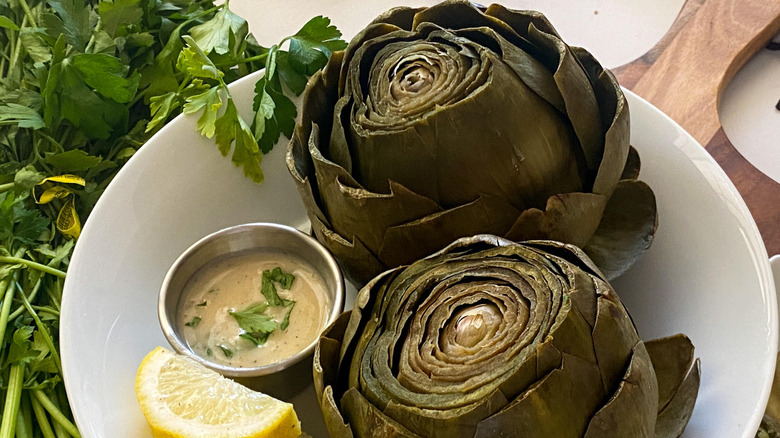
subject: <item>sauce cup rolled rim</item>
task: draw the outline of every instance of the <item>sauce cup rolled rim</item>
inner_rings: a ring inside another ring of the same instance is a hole
[[[290,357],[271,364],[255,367],[236,367],[213,362],[193,352],[180,333],[176,317],[180,298],[185,285],[194,273],[214,260],[247,251],[260,250],[272,253],[276,252],[297,258],[304,262],[322,278],[330,307],[323,325],[323,329],[332,323],[343,310],[345,291],[343,276],[333,256],[313,237],[289,226],[272,223],[250,223],[225,228],[201,238],[182,253],[171,266],[164,279],[158,296],[158,318],[165,337],[176,352],[191,358],[211,369],[253,388],[269,393],[285,393],[298,390],[278,380],[290,380],[290,384],[301,381],[308,382],[311,376],[311,357],[318,339],[314,340],[302,350]],[[300,372],[308,372],[309,379],[301,379]]]

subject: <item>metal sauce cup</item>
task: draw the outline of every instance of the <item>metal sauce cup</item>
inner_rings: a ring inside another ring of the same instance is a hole
[[[343,276],[334,258],[316,239],[292,227],[271,223],[251,223],[223,229],[200,239],[177,258],[165,276],[158,298],[158,318],[165,337],[176,352],[191,358],[211,369],[248,387],[279,398],[287,398],[296,394],[312,382],[312,355],[318,339],[315,339],[301,351],[288,358],[268,365],[256,367],[233,367],[214,362],[193,352],[184,339],[177,317],[180,300],[186,284],[195,273],[212,262],[230,256],[254,250],[294,257],[305,263],[320,276],[324,283],[329,307],[323,328],[331,324],[343,310],[345,291]]]

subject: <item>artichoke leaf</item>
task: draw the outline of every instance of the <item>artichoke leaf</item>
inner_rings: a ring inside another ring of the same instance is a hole
[[[472,202],[447,210],[431,214],[410,222],[390,227],[386,230],[383,240],[378,252],[379,259],[389,266],[399,266],[429,255],[429,248],[434,247],[441,248],[459,238],[478,234],[485,229],[494,229],[498,235],[509,229],[521,212],[499,198],[483,196]]]
[[[659,388],[658,417],[656,425],[656,438],[676,438],[681,436],[692,414],[698,392],[700,381],[700,360],[695,358],[693,345],[688,337],[682,334],[667,337],[646,342],[646,346],[656,374]]]
[[[621,303],[616,294],[606,287],[601,287],[598,302],[598,310],[596,322],[593,332],[593,343],[597,359],[600,365],[601,377],[605,390],[610,393],[614,392],[621,381],[628,364],[625,358],[632,358],[631,352],[640,341],[633,323],[629,315]]]
[[[322,392],[326,385],[331,385],[339,380],[338,372],[341,359],[341,348],[349,318],[350,312],[343,312],[339,317],[324,330],[315,348],[313,360],[313,371],[315,390],[318,394]]]
[[[600,384],[597,364],[563,353],[561,366],[549,373],[501,411],[481,421],[474,436],[478,438],[518,436],[519,432],[526,438],[578,438],[583,436],[587,423],[588,413],[595,411],[604,395]]]
[[[460,29],[454,33],[474,41],[478,41],[483,45],[495,46],[494,51],[500,55],[502,60],[508,65],[527,86],[561,113],[565,113],[565,104],[556,83],[545,65],[525,51],[508,41],[494,30],[486,27]]]
[[[657,384],[651,361],[644,344],[640,342],[635,345],[631,359],[622,381],[607,403],[595,414],[591,420],[584,438],[600,438],[604,437],[625,438],[650,438],[654,437],[655,419],[652,413],[658,409]]]
[[[389,416],[384,414],[367,400],[361,393],[354,388],[350,388],[344,395],[341,400],[342,411],[348,422],[359,437],[392,438],[423,438],[412,432]]]
[[[628,104],[616,79],[610,71],[603,68],[591,54],[585,50],[577,47],[571,47],[572,52],[588,76],[593,86],[601,116],[602,126],[602,131],[605,132],[603,154],[600,165],[593,184],[592,191],[610,197],[618,180],[625,167],[627,154],[630,148],[625,148],[630,141],[630,120]]]
[[[604,134],[600,129],[602,125],[599,108],[593,87],[577,59],[567,45],[561,40],[555,36],[541,31],[531,23],[528,34],[532,42],[545,49],[547,53],[558,54],[558,67],[553,76],[564,99],[567,115],[579,141],[580,147],[589,172],[594,175],[599,170],[604,152]]]
[[[442,409],[423,409],[413,406],[390,402],[384,412],[390,418],[405,420],[406,427],[423,437],[435,438],[472,437],[476,434],[477,425],[481,419],[485,418],[495,413],[509,403],[500,390],[494,390],[489,395],[484,397],[478,402],[463,407]]]
[[[329,200],[326,204],[330,213],[332,229],[350,240],[355,236],[360,236],[362,242],[380,257],[385,264],[389,263],[382,254],[381,248],[387,238],[387,231],[382,233],[383,229],[388,229],[415,221],[422,217],[430,217],[441,213],[441,208],[429,199],[406,189],[402,185],[391,182],[391,192],[385,195],[374,193],[343,183],[337,176],[329,184],[321,186],[322,193],[327,194]],[[414,260],[411,255],[402,259],[401,263],[408,263]],[[356,213],[348,215],[337,213],[349,209]],[[381,227],[376,226],[379,221]],[[421,257],[429,254],[423,253]]]
[[[358,238],[354,237],[351,241],[335,232],[315,215],[310,212],[308,215],[312,226],[312,231],[317,240],[323,244],[334,256],[338,261],[346,278],[350,281],[356,284],[365,284],[368,280],[366,273],[371,272],[384,272],[387,268]]]
[[[519,215],[509,231],[505,234],[506,238],[517,241],[523,241],[537,239],[546,239],[567,242],[580,247],[587,243],[598,227],[608,199],[601,195],[590,193],[572,192],[549,197],[544,211],[534,208],[527,209]]]
[[[330,438],[354,438],[355,434],[351,426],[345,422],[338,404],[334,398],[333,389],[331,386],[326,386],[323,391],[322,395],[319,400],[324,422]],[[362,435],[356,435],[359,437]]]
[[[699,389],[701,369],[700,368],[700,359],[697,358],[691,368],[689,373],[683,381],[674,397],[664,409],[659,412],[656,423],[655,438],[677,438],[682,435],[692,415]]]
[[[584,251],[599,267],[609,280],[616,278],[624,273],[651,244],[657,227],[657,215],[655,195],[648,185],[642,181],[624,180],[619,182],[612,196],[607,204],[600,224],[594,235],[583,247]]]
[[[641,162],[640,157],[637,150],[632,146],[629,149],[629,151],[625,166],[621,175],[620,180],[637,180],[638,178],[641,166]]]
[[[695,359],[693,345],[688,337],[682,334],[648,341],[645,344],[654,366],[657,376],[659,388],[659,411],[663,410],[669,403],[686,377],[689,373]]]

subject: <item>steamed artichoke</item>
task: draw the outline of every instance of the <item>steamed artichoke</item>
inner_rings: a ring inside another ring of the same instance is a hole
[[[554,437],[667,438],[681,435],[692,413],[699,386],[699,362],[688,339],[683,334],[646,343],[641,341],[630,317],[616,294],[585,254],[574,246],[550,241],[515,243],[495,236],[481,235],[458,240],[435,255],[377,276],[359,292],[352,312],[345,312],[322,336],[314,354],[315,387],[331,438],[357,437]]]
[[[629,145],[629,118],[626,100],[614,77],[585,50],[567,46],[544,16],[532,11],[513,11],[495,4],[483,10],[463,1],[446,1],[434,7],[416,9],[401,7],[385,13],[360,32],[344,51],[334,53],[325,69],[312,77],[304,93],[301,116],[288,149],[287,164],[303,198],[316,237],[336,255],[349,278],[361,285],[381,272],[431,254],[458,238],[481,233],[500,235],[512,240],[553,239],[582,247],[610,279],[620,274],[649,246],[656,227],[655,201],[651,188],[637,180],[640,157]]]

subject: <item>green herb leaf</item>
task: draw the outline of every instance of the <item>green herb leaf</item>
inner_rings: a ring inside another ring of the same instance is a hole
[[[148,132],[159,128],[164,124],[176,108],[178,108],[181,104],[178,93],[174,91],[161,95],[154,96],[150,100],[150,110],[152,118],[147,125],[146,130]]]
[[[32,349],[30,339],[34,330],[32,326],[24,326],[19,328],[13,333],[12,340],[4,366],[14,363],[28,363],[33,359],[38,356],[38,352]]]
[[[201,111],[203,111],[197,122],[196,127],[204,136],[211,138],[215,135],[216,129],[215,125],[219,109],[223,103],[219,94],[220,88],[209,88],[208,90],[200,94],[188,97],[183,107],[184,114],[192,114]]]
[[[140,74],[137,72],[125,78],[130,68],[123,64],[119,58],[102,54],[78,54],[73,56],[71,60],[72,64],[80,73],[85,83],[105,97],[121,103],[128,103],[134,98],[140,81]]]
[[[263,182],[264,176],[261,167],[262,157],[256,140],[252,133],[250,128],[239,115],[232,99],[228,99],[225,112],[222,116],[218,117],[215,123],[215,140],[221,153],[226,156],[230,150],[231,144],[235,143],[231,159],[234,165],[243,167],[244,175],[259,183]]]
[[[272,270],[263,272],[263,277],[265,278],[268,272],[267,276],[271,281],[279,283],[283,289],[288,290],[290,289],[295,279],[295,275],[291,273],[284,272],[280,267],[277,267]]]
[[[295,305],[295,302],[290,300],[285,300],[290,304],[287,304],[288,309],[283,320],[280,325],[280,329],[282,330],[286,330],[286,329],[289,325],[290,316],[293,309]]]
[[[39,129],[45,126],[44,120],[36,110],[14,103],[8,103],[4,105],[0,105],[0,126],[7,124],[15,124],[22,128]]]
[[[30,56],[34,62],[48,62],[52,57],[52,45],[54,44],[54,40],[45,32],[45,29],[24,27],[20,33],[20,40],[25,50]]]
[[[125,29],[130,26],[139,26],[143,17],[144,12],[139,0],[115,0],[111,1],[100,1],[98,4],[98,11],[102,24],[102,29],[114,38],[118,34],[126,34]],[[122,33],[117,31],[122,29]]]
[[[235,42],[240,42],[244,40],[248,33],[248,24],[243,18],[230,11],[227,7],[223,7],[216,13],[212,19],[205,22],[190,29],[190,34],[197,45],[206,53],[216,52],[218,54],[225,54],[236,48]]]
[[[279,325],[272,317],[264,313],[267,309],[266,303],[256,303],[243,311],[237,312],[229,312],[229,314],[235,318],[238,323],[240,328],[244,331],[240,336],[251,341],[256,345],[260,345],[266,341],[269,335],[278,329]]]
[[[304,90],[308,80],[308,77],[304,74],[297,71],[291,66],[288,52],[281,51],[277,54],[276,59],[277,71],[279,76],[286,86],[296,95],[300,95]]]
[[[197,316],[194,316],[189,322],[185,323],[186,326],[191,327],[197,327],[200,322],[201,322],[201,318]]]
[[[3,15],[0,15],[0,27],[3,28],[10,29],[16,31],[20,30],[20,28],[9,18]]]
[[[253,122],[253,132],[258,141],[258,147],[264,153],[269,153],[278,141],[281,133],[290,137],[294,128],[297,109],[294,104],[281,90],[278,78],[272,78],[268,80],[264,76],[255,85],[255,97],[253,103],[253,108],[256,112]]]
[[[58,269],[62,265],[68,265],[69,261],[68,259],[73,249],[76,240],[68,240],[53,249],[48,243],[37,247],[35,251],[49,258],[47,265]]]
[[[261,285],[261,292],[271,306],[281,306],[282,304],[281,298],[279,296],[273,283],[265,274],[269,271],[264,271],[262,278]]]
[[[102,158],[96,156],[90,155],[87,152],[77,149],[72,150],[56,154],[48,155],[44,161],[58,169],[62,172],[77,172],[87,170],[99,164],[103,161]]]
[[[52,35],[56,35],[60,34],[64,35],[66,42],[81,52],[83,52],[91,35],[91,27],[89,21],[90,9],[85,6],[83,1],[75,0],[47,0],[48,4],[58,15],[45,14],[44,22],[46,27]]]
[[[76,69],[64,64],[58,85],[59,97],[59,105],[62,117],[69,120],[89,137],[97,139],[107,139],[115,129],[120,129],[126,126],[129,112],[128,107],[114,100],[102,98],[86,85],[79,75]]]
[[[28,208],[24,201],[25,197],[16,197],[12,191],[0,194],[0,240],[7,242],[17,241],[23,244],[31,245],[35,245],[37,240],[48,227],[50,222],[47,218],[43,216],[39,210],[34,208]]]
[[[310,76],[325,65],[332,51],[346,49],[346,43],[340,39],[341,33],[335,26],[331,25],[330,19],[322,16],[311,18],[295,35],[290,38],[290,45],[289,49],[290,63],[298,72]]]
[[[222,351],[226,358],[232,358],[232,357],[234,354],[234,352],[226,346],[220,345],[219,347]]]
[[[199,47],[192,37],[186,35],[182,37],[187,43],[179,55],[177,61],[177,68],[182,71],[194,77],[217,80],[221,80],[224,73],[218,69],[203,51]]]

